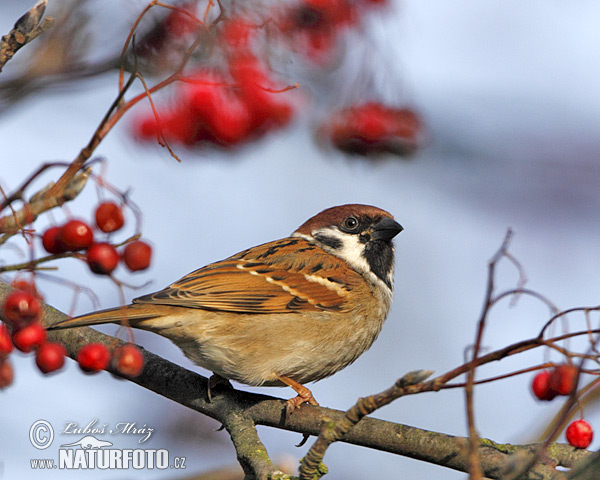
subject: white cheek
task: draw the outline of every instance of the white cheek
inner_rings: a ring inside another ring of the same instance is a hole
[[[374,279],[377,278],[371,271],[368,263],[363,255],[365,244],[361,243],[357,235],[346,234],[335,228],[323,228],[313,233],[313,237],[316,233],[338,239],[343,247],[335,249],[322,244],[322,248],[343,259],[355,270],[360,273],[365,274]]]
[[[362,273],[370,272],[369,264],[362,254],[366,245],[361,244],[357,235],[346,235],[336,232],[340,234],[336,236],[342,241],[342,248],[334,251],[336,254],[344,259],[356,270]]]
[[[297,236],[315,242],[315,237],[319,234],[338,239],[343,247],[335,249],[319,242],[320,247],[344,260],[354,269],[366,277],[372,284],[376,285],[384,292],[386,297],[385,301],[388,304],[391,298],[392,291],[389,286],[372,272],[366,258],[362,255],[364,251],[365,245],[359,241],[358,235],[347,234],[340,231],[336,228],[322,228],[312,232],[312,236],[296,233],[292,236]],[[392,285],[393,277],[393,266],[389,274],[389,284]]]

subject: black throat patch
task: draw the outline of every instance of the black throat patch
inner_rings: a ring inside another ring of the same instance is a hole
[[[393,288],[389,274],[392,271],[394,259],[394,251],[392,243],[387,241],[376,240],[367,243],[364,250],[363,255],[369,265],[371,271],[391,289]]]

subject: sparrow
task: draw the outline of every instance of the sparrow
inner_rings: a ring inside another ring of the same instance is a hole
[[[189,359],[221,378],[255,386],[290,386],[298,395],[286,401],[288,413],[304,403],[319,405],[305,384],[328,377],[352,363],[373,344],[381,330],[390,308],[393,293],[394,249],[392,240],[403,228],[389,213],[374,206],[347,204],[326,209],[308,220],[288,237],[250,248],[225,259],[195,270],[163,290],[134,299],[132,304],[92,313],[54,324],[51,329],[77,327],[108,323],[123,324],[157,333],[173,341]]]

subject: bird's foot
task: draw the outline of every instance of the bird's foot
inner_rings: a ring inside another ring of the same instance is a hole
[[[307,403],[317,406],[319,405],[312,393],[308,388],[297,382],[285,376],[278,377],[284,383],[291,387],[297,392],[297,396],[286,401],[286,413],[288,416],[301,405]]]
[[[229,381],[223,377],[213,372],[213,375],[209,378],[208,383],[207,394],[208,402],[210,403],[213,397],[212,393],[215,388],[219,387],[225,387],[233,390],[233,387]]]

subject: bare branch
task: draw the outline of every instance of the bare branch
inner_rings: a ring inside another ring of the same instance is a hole
[[[48,2],[48,0],[40,0],[30,10],[17,20],[13,28],[8,34],[3,36],[0,41],[0,73],[5,64],[11,59],[18,50],[36,38],[53,23],[53,19],[49,17],[42,19]]]
[[[86,184],[92,170],[88,167],[75,175],[70,180],[62,191],[58,196],[49,194],[54,184],[52,183],[32,196],[22,209],[0,219],[0,230],[3,234],[0,238],[0,245],[4,244],[7,240],[20,230],[25,225],[33,223],[37,218],[41,214],[76,198],[83,189]],[[24,194],[21,190],[20,195]]]

